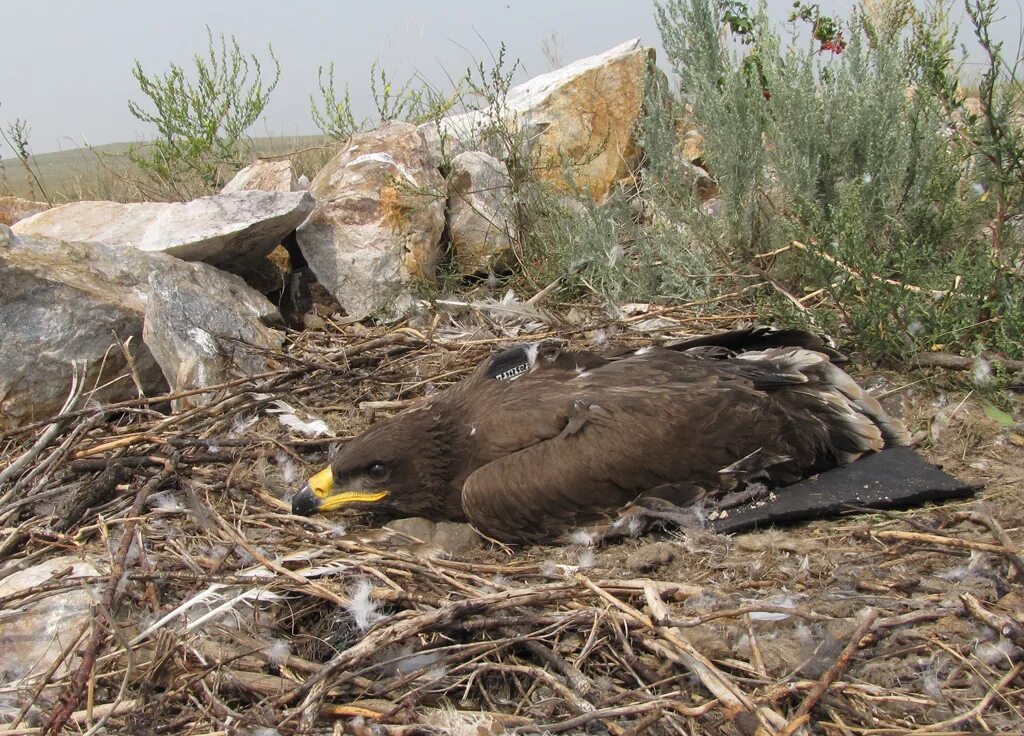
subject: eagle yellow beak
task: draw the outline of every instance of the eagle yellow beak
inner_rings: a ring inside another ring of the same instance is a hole
[[[370,503],[382,500],[390,493],[386,490],[374,491],[365,491],[357,490],[334,492],[334,480],[331,468],[327,467],[310,478],[307,483],[292,499],[292,513],[296,515],[308,516],[318,512],[333,510],[355,502],[366,502]]]

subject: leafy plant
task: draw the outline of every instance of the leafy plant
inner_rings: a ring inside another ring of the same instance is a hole
[[[332,138],[342,140],[371,126],[394,120],[398,120],[417,124],[438,120],[450,111],[457,103],[462,91],[462,79],[456,80],[453,92],[445,94],[416,76],[397,86],[383,67],[375,62],[371,67],[369,78],[370,90],[377,116],[375,121],[366,118],[358,119],[352,107],[349,84],[345,84],[344,91],[339,95],[335,88],[335,69],[334,64],[318,68],[318,85],[320,92],[320,103],[311,94],[310,101],[311,113],[315,123],[320,130]]]
[[[135,101],[129,101],[129,111],[140,121],[155,126],[158,135],[151,143],[130,148],[129,157],[147,179],[155,195],[184,198],[198,190],[212,191],[222,185],[228,174],[242,163],[250,145],[246,133],[262,114],[280,77],[280,66],[271,48],[267,47],[274,66],[273,76],[267,83],[263,79],[260,61],[255,55],[243,53],[234,37],[219,36],[219,44],[207,28],[208,48],[205,55],[197,54],[193,57],[194,75],[190,75],[184,67],[172,63],[168,71],[160,75],[148,75],[136,60],[132,73],[150,104],[148,108]]]

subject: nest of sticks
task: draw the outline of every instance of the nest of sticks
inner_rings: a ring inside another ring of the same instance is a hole
[[[946,441],[928,450],[988,486],[978,500],[905,512],[867,515],[730,537],[699,530],[667,532],[604,548],[504,548],[490,544],[452,558],[363,516],[294,518],[285,500],[308,473],[323,464],[331,445],[428,393],[457,381],[495,348],[524,339],[522,334],[457,334],[433,329],[336,327],[296,334],[273,370],[205,390],[210,401],[172,414],[169,402],[189,395],[146,397],[99,408],[77,387],[61,415],[6,434],[0,443],[0,580],[36,563],[67,556],[91,560],[98,574],[74,577],[59,573],[31,589],[0,597],[0,621],[51,597],[89,590],[92,611],[83,625],[60,633],[60,655],[44,671],[0,688],[6,707],[0,733],[383,733],[839,734],[946,733],[1017,730],[1024,721],[1021,528],[1021,449],[1011,442],[989,451],[965,400]],[[531,336],[580,344],[603,339],[635,344],[732,326],[739,313],[711,319],[651,310],[612,323],[536,328]],[[918,385],[911,423],[929,422],[935,395]],[[889,377],[893,392],[916,381]]]

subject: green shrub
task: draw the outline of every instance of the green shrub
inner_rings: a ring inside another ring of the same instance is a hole
[[[972,178],[984,168],[969,163],[985,145],[971,146],[955,96],[957,71],[952,59],[954,40],[941,6],[923,15],[905,0],[856,8],[845,23],[821,15],[816,6],[797,5],[793,20],[808,25],[803,41],[784,43],[762,10],[752,15],[741,2],[714,3],[709,0],[668,0],[656,10],[665,48],[680,83],[679,100],[691,106],[694,123],[705,136],[704,160],[721,187],[725,214],[722,246],[739,262],[750,264],[774,277],[779,292],[774,309],[824,326],[845,328],[859,347],[878,356],[898,357],[941,344],[971,350],[983,345],[1017,355],[1021,354],[1019,305],[1024,298],[1021,280],[1008,278],[1006,266],[1022,256],[1020,249],[993,259],[982,225],[1001,218],[991,202],[975,194]],[[812,294],[803,310],[791,301]],[[781,256],[758,256],[783,249]]]
[[[250,146],[246,133],[263,112],[280,76],[280,67],[271,47],[269,53],[274,65],[273,79],[264,83],[260,62],[256,55],[244,55],[233,35],[229,42],[222,33],[217,44],[208,28],[208,47],[206,55],[196,54],[193,58],[195,76],[191,78],[183,67],[173,63],[163,75],[148,76],[137,60],[132,73],[150,104],[151,110],[134,101],[129,101],[129,110],[138,120],[156,126],[157,136],[151,143],[132,147],[128,156],[148,182],[151,196],[183,199],[217,190],[236,169],[246,161]]]

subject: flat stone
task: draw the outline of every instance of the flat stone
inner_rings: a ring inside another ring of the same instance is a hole
[[[165,253],[185,260],[200,261],[231,269],[239,268],[259,261],[277,246],[306,219],[315,204],[313,198],[305,192],[268,192],[247,190],[201,198],[183,203],[146,202],[125,204],[113,202],[75,202],[50,209],[18,222],[13,229],[18,234],[37,235],[79,242],[98,242],[151,253]]]

